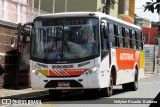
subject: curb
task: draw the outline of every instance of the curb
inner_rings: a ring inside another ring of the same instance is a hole
[[[39,92],[34,92],[22,94],[15,95],[11,96],[1,97],[0,99],[19,99],[23,100],[32,99],[37,99],[35,100],[41,99],[47,96],[49,96],[49,95],[48,91],[37,91]]]

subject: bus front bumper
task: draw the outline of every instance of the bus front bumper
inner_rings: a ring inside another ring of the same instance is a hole
[[[67,89],[97,89],[106,87],[107,83],[105,86],[104,83],[102,81],[103,77],[99,76],[97,72],[87,75],[89,74],[86,74],[86,73],[78,77],[60,77],[62,78],[58,77],[47,77],[42,75],[40,76],[34,75],[36,74],[31,74],[31,81],[32,89],[41,90],[52,89],[64,90]]]

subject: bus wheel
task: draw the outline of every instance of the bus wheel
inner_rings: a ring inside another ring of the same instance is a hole
[[[51,98],[56,99],[57,99],[61,98],[62,92],[62,90],[49,90],[49,94]]]
[[[135,70],[135,75],[134,82],[132,82],[128,85],[130,85],[130,90],[132,91],[136,91],[138,88],[138,73],[136,68]]]
[[[107,87],[101,90],[101,94],[106,97],[108,97],[112,96],[113,92],[113,78],[111,74],[110,76],[110,83],[109,87]]]

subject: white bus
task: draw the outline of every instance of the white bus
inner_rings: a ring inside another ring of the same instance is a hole
[[[124,90],[129,90],[136,91],[138,87],[138,80],[143,77],[144,73],[144,58],[143,45],[142,32],[141,28],[135,25],[125,22],[121,20],[99,12],[70,12],[66,13],[56,13],[48,15],[40,16],[34,19],[32,26],[30,50],[30,61],[31,81],[31,85],[33,89],[37,89],[44,90],[48,89],[51,96],[56,98],[61,96],[63,90],[83,90],[87,92],[100,92],[104,96],[111,96],[113,92],[113,85],[122,85]]]

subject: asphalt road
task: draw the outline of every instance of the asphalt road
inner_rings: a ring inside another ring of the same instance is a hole
[[[60,99],[53,100],[50,96],[46,96],[42,101],[43,104],[53,104],[57,107],[86,107],[90,106],[95,107],[116,107],[149,107],[150,103],[148,102],[154,100],[154,99],[160,92],[160,74],[156,74],[148,78],[143,79],[139,81],[139,87],[137,91],[124,91],[122,90],[122,86],[115,86],[113,96],[108,98],[106,97],[100,97],[97,95],[91,95],[89,96],[83,93],[83,91],[79,91],[70,93],[64,93]],[[134,104],[136,101],[136,105]],[[132,105],[131,103],[132,100]],[[120,102],[118,102],[119,100]],[[119,103],[121,102],[121,104]],[[157,107],[156,105],[155,107]]]

